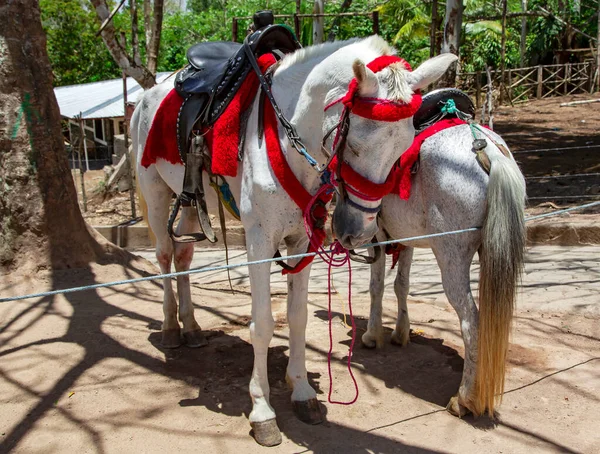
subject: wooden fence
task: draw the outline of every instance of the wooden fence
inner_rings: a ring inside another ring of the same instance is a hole
[[[503,104],[524,102],[533,99],[538,99],[580,93],[592,93],[594,89],[594,76],[596,68],[593,62],[571,63],[561,65],[542,65],[531,67],[504,70],[504,88],[502,94],[499,93],[501,86],[501,71],[496,70],[490,71],[495,99],[501,99]],[[484,102],[488,87],[487,75],[485,71],[458,73],[457,78],[457,86],[475,99],[477,108]]]

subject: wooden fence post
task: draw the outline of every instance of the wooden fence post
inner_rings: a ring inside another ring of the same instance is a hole
[[[379,12],[377,11],[373,11],[372,14],[372,19],[373,25],[372,23],[373,29],[373,34],[378,35],[379,33]]]
[[[301,11],[301,0],[296,0],[296,10],[293,17],[294,21],[294,28],[296,36],[296,39],[299,40],[301,39],[300,34],[301,33],[300,26],[300,18],[298,17],[298,13],[299,15]]]
[[[238,22],[237,18],[234,17],[232,23],[232,40],[233,42],[237,42],[238,36]]]
[[[543,78],[543,69],[542,65],[538,65],[537,80],[537,99],[541,99],[542,98]]]

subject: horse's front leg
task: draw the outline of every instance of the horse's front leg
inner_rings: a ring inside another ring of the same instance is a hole
[[[270,390],[268,381],[267,358],[269,345],[274,333],[274,320],[272,315],[270,285],[270,263],[266,263],[249,266],[249,275],[251,288],[252,306],[250,329],[250,333],[254,354],[254,364],[249,389],[253,404],[252,410],[249,417],[256,441],[263,446],[274,446],[280,444],[282,440],[280,431],[277,425],[275,412],[269,401]],[[258,226],[254,226],[246,230],[246,241],[249,261],[255,261],[273,257],[275,250],[273,239],[267,237],[266,233]]]
[[[361,338],[363,345],[369,348],[382,348],[384,340],[382,321],[382,301],[384,294],[386,257],[383,253],[381,258],[370,266],[370,292],[371,302],[367,330]],[[374,256],[373,248],[369,248],[369,255]]]
[[[290,335],[289,339],[290,353],[286,376],[287,381],[293,389],[291,398],[294,409],[299,419],[307,424],[319,424],[324,420],[315,391],[308,382],[305,360],[308,292],[308,287],[310,272],[310,264],[300,272],[296,274],[289,274],[287,280],[288,286],[287,309],[287,316]],[[288,245],[288,255],[300,254],[306,251],[307,241],[300,241],[300,243],[293,246]]]

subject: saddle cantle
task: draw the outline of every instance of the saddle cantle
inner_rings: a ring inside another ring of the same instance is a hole
[[[469,115],[473,118],[475,114],[475,107],[469,96],[460,90],[453,88],[442,88],[430,92],[422,97],[422,105],[414,116],[413,121],[414,126],[417,133],[423,130],[441,118],[458,117],[457,113],[443,113],[442,109],[448,100],[453,100],[458,111]]]

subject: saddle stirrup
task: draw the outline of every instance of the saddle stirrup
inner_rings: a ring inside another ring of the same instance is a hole
[[[191,203],[187,196],[181,194],[177,196],[167,224],[167,230],[169,235],[173,241],[179,243],[183,243],[198,242],[207,239],[206,234],[198,232],[196,233],[187,233],[179,235],[173,230],[174,223],[181,207],[182,203]]]

